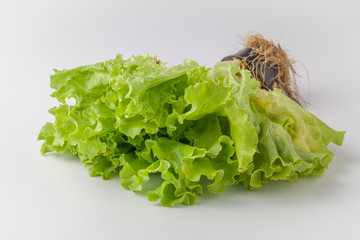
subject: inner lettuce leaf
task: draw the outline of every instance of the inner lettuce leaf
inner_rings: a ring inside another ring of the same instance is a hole
[[[55,151],[60,154],[69,151],[80,159],[89,171],[90,176],[101,176],[104,180],[119,175],[121,185],[125,188],[134,191],[146,190],[149,201],[158,201],[165,206],[173,206],[178,203],[193,204],[206,187],[210,193],[221,193],[229,186],[241,183],[250,189],[261,188],[264,183],[274,180],[293,180],[307,175],[322,174],[335,155],[326,148],[330,142],[341,146],[345,133],[334,130],[286,96],[278,88],[270,92],[263,90],[248,70],[241,69],[236,61],[216,63],[213,68],[207,68],[189,60],[180,65],[168,67],[150,55],[146,54],[123,59],[121,55],[112,60],[69,70],[55,70],[55,74],[50,77],[50,85],[55,91],[50,95],[59,101],[60,105],[52,108],[48,111],[56,118],[53,123],[47,122],[42,128],[37,139],[44,140],[41,150],[42,154]],[[152,188],[142,188],[153,175],[160,175],[162,182]],[[77,102],[73,105],[66,104],[66,99],[74,98]]]

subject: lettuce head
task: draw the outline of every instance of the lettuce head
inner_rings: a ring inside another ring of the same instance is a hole
[[[222,193],[228,186],[240,184],[252,189],[261,188],[264,183],[277,180],[292,180],[308,175],[322,175],[334,156],[327,147],[330,142],[341,146],[345,132],[335,131],[285,95],[278,88],[270,92],[260,88],[259,82],[252,77],[250,71],[240,68],[236,61],[216,63],[212,69],[201,66],[194,61],[186,60],[180,65],[168,67],[153,57],[146,54],[125,59],[120,55],[112,60],[68,70],[55,71],[50,80],[50,85],[55,91],[50,95],[58,100],[60,104],[48,110],[55,118],[53,123],[46,122],[37,138],[44,141],[41,150],[42,154],[54,151],[59,154],[69,151],[80,159],[89,172],[90,176],[101,176],[104,180],[118,175],[122,186],[133,191],[141,191],[152,175],[159,175],[162,181],[147,192],[149,201],[158,201],[165,206],[173,206],[177,203],[193,204],[206,187],[210,193]],[[72,98],[76,100],[75,104],[69,105],[66,100]]]

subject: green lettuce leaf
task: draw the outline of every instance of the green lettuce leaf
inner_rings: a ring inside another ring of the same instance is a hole
[[[123,59],[121,55],[112,60],[69,70],[55,70],[55,74],[51,76],[50,86],[55,90],[51,95],[61,103],[48,111],[56,118],[53,123],[46,123],[42,128],[37,139],[44,140],[41,150],[42,154],[55,151],[60,154],[69,151],[80,159],[89,172],[89,176],[101,176],[104,180],[119,175],[121,185],[125,188],[134,191],[147,191],[149,201],[158,201],[165,206],[173,206],[178,203],[193,204],[206,187],[210,193],[222,193],[227,187],[241,183],[249,188],[261,188],[262,184],[274,180],[291,180],[311,174],[323,174],[334,156],[327,147],[331,141],[341,146],[345,132],[337,132],[287,97],[278,89],[268,92],[259,88],[260,84],[252,77],[250,72],[240,68],[237,62],[223,62],[215,64],[212,69],[197,65],[195,61],[186,60],[180,65],[168,67],[150,55],[146,54]],[[161,181],[150,189],[143,186],[151,180],[151,175],[160,175]],[[71,97],[77,101],[72,106],[66,103]]]

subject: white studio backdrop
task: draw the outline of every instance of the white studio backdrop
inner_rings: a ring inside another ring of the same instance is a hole
[[[0,132],[1,168],[0,181],[0,239],[219,239],[241,238],[252,239],[360,239],[358,227],[360,210],[359,150],[360,134],[359,60],[360,46],[359,18],[360,1],[232,1],[164,1],[5,1],[0,1]],[[263,189],[250,192],[242,187],[229,187],[224,194],[199,196],[197,204],[189,207],[166,208],[148,201],[146,196],[123,189],[116,178],[105,182],[99,178],[90,178],[80,161],[68,154],[62,156],[50,155],[44,157],[40,155],[41,143],[36,141],[39,130],[45,122],[53,120],[47,110],[58,103],[50,97],[49,77],[54,69],[72,68],[114,58],[120,52],[126,59],[132,55],[148,52],[171,65],[179,64],[186,58],[210,67],[224,56],[234,53],[242,48],[240,38],[250,31],[258,32],[278,43],[298,61],[299,85],[303,96],[312,103],[306,108],[336,130],[347,130],[343,147],[330,145],[330,150],[336,153],[333,161],[323,177],[308,177],[292,182],[278,182],[266,184]]]

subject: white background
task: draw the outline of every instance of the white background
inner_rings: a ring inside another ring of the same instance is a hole
[[[359,49],[360,44],[359,21],[360,1],[239,1],[108,1],[2,1],[0,3],[0,207],[0,239],[228,239],[360,239],[359,227],[360,219],[360,175],[359,150],[360,136]],[[309,72],[311,105],[306,108],[335,129],[347,131],[343,147],[338,147],[332,144],[328,147],[336,154],[333,161],[323,177],[309,177],[293,182],[278,182],[266,184],[263,189],[250,192],[241,186],[229,187],[224,194],[199,196],[197,204],[189,207],[166,208],[148,201],[146,196],[123,189],[116,178],[106,182],[98,178],[90,178],[80,161],[69,155],[44,157],[40,155],[41,143],[36,141],[39,130],[45,122],[53,120],[47,110],[58,103],[50,97],[49,77],[54,69],[72,68],[114,58],[117,53],[122,53],[126,57],[146,51],[171,65],[181,63],[184,58],[193,59],[210,67],[221,58],[242,48],[237,37],[246,35],[250,31],[256,31],[277,42],[300,62],[296,68],[303,77],[298,80],[303,96],[308,99],[309,87],[305,67]]]

